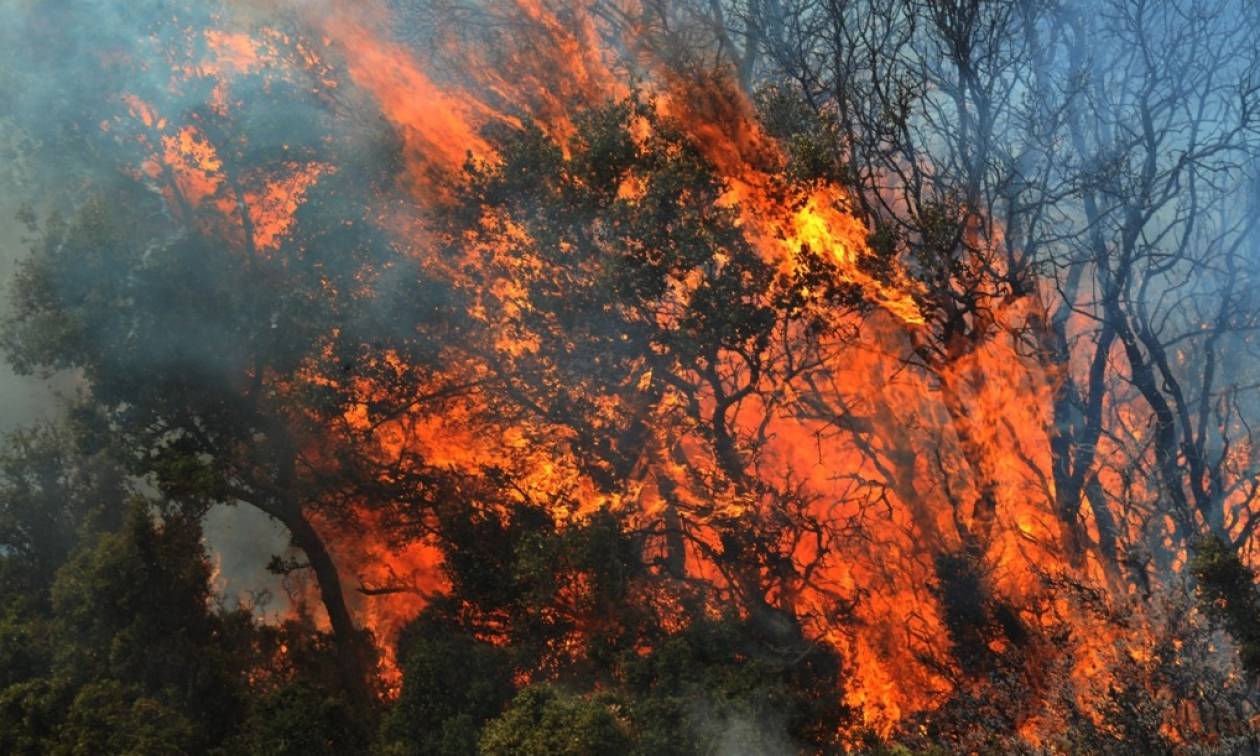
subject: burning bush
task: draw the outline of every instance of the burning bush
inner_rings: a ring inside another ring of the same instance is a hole
[[[309,753],[375,749],[387,753],[859,751],[1242,752],[1254,746],[1257,594],[1253,548],[1260,480],[1256,362],[1260,128],[1256,10],[1238,0],[1063,2],[617,2],[122,3],[38,0],[6,6],[0,139],[14,154],[5,178],[31,249],[17,271],[2,343],[16,371],[62,375],[78,389],[55,430],[17,433],[0,468],[0,741],[10,750]],[[277,603],[223,592],[206,515],[235,505],[270,519],[289,545],[234,573],[269,570],[287,592]]]

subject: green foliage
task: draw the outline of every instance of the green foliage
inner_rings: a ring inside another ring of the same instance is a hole
[[[54,650],[56,646],[51,637],[51,623],[46,614],[30,611],[30,605],[20,596],[3,596],[4,606],[0,608],[0,653],[0,689],[27,680],[47,674],[51,669]]]
[[[579,697],[550,686],[540,685],[524,689],[501,716],[486,727],[480,742],[480,751],[487,756],[587,756],[591,754],[628,753],[634,743],[629,723],[619,717],[615,700],[604,696]]]
[[[210,567],[197,519],[169,505],[159,522],[148,501],[127,497],[120,472],[101,456],[76,457],[62,435],[49,431],[13,436],[0,464],[0,511],[6,517],[0,563],[10,578],[0,585],[0,749],[14,754],[181,753],[214,751],[264,753],[346,753],[365,749],[372,720],[356,716],[333,690],[338,683],[326,637],[310,625],[259,626],[247,611],[218,609],[210,592]]]
[[[798,181],[829,181],[852,187],[854,181],[851,169],[846,165],[841,148],[843,143],[832,113],[812,106],[804,99],[797,88],[777,83],[761,87],[755,95],[758,114],[768,133],[780,141],[786,151],[788,160],[785,172],[790,179]]]
[[[172,522],[159,529],[147,512],[136,506],[120,533],[105,533],[93,547],[82,550],[60,570],[52,591],[55,627],[63,650],[57,665],[67,673],[79,676],[114,675],[143,681],[156,690],[183,675],[187,661],[186,644],[202,644],[214,632],[207,611],[210,567],[200,537],[200,530],[194,523]],[[95,649],[110,648],[110,654],[102,658]]]
[[[1207,537],[1199,541],[1193,553],[1191,571],[1198,582],[1197,589],[1201,604],[1211,616],[1222,623],[1238,644],[1241,661],[1245,669],[1252,675],[1260,675],[1260,592],[1256,591],[1256,573],[1243,563],[1237,552],[1217,537]]]
[[[441,618],[442,610],[430,608],[405,633],[399,644],[403,684],[399,697],[390,711],[384,726],[384,740],[392,753],[452,756],[476,753],[481,730],[486,722],[498,715],[514,694],[512,650],[474,639]]]
[[[122,512],[114,506],[124,496],[121,472],[105,455],[82,454],[66,433],[50,426],[16,431],[8,437],[0,456],[0,596],[7,598],[7,610],[41,611],[49,608],[51,584],[57,569],[65,562],[81,534],[117,525]]]
[[[364,750],[366,734],[363,729],[364,722],[356,720],[354,710],[343,698],[315,688],[298,680],[260,696],[254,702],[244,725],[245,732],[242,744],[250,754],[258,756],[311,756],[353,753]]]
[[[51,591],[51,613],[27,618],[25,625],[9,616],[4,625],[6,632],[33,639],[34,632],[44,631],[44,658],[39,658],[40,643],[31,643],[24,666],[6,658],[5,723],[21,739],[74,753],[88,753],[93,743],[110,743],[110,752],[173,753],[208,744],[213,733],[228,730],[240,716],[240,692],[219,649],[220,628],[209,607],[209,567],[196,526],[172,521],[159,528],[143,508],[135,505],[121,530],[92,537],[58,569]]]
[[[85,685],[78,690],[63,721],[58,727],[52,753],[82,756],[99,753],[142,754],[157,756],[174,756],[185,753],[203,738],[197,725],[183,714],[158,700],[143,695],[135,687],[126,685],[116,680],[102,680]]]
[[[731,729],[746,729],[745,737],[760,739],[767,750],[779,750],[786,744],[829,745],[848,714],[834,693],[841,685],[839,661],[831,650],[817,645],[794,659],[785,659],[765,649],[752,622],[731,617],[715,620],[698,616],[682,631],[663,639],[659,646],[646,655],[626,654],[617,673],[624,684],[629,707],[646,752],[706,753],[718,748]]]
[[[65,711],[69,706],[73,691],[65,684],[47,677],[33,677],[24,681],[12,684],[0,690],[0,751],[11,754],[36,755],[50,751],[64,719]]]
[[[641,602],[642,591],[660,591],[638,564],[625,523],[606,511],[559,529],[543,514],[524,507],[508,517],[469,518],[466,537],[446,545],[453,593],[431,605],[406,632],[398,649],[403,671],[403,692],[387,720],[383,742],[389,753],[471,754],[478,740],[487,748],[569,748],[554,731],[562,725],[597,730],[600,737],[629,733],[635,752],[684,754],[714,752],[734,732],[771,750],[830,742],[847,714],[834,692],[842,685],[839,659],[820,645],[787,659],[769,647],[753,622],[732,617],[711,620],[701,608],[672,620],[684,622],[682,630],[668,634]],[[556,685],[524,688],[508,711],[503,709],[516,693],[513,681],[516,670],[542,670]],[[582,654],[558,654],[552,649],[575,632],[586,642]],[[620,725],[608,730],[609,716]]]
[[[294,671],[267,669],[282,629],[261,629],[247,613],[217,610],[209,590],[210,567],[197,519],[168,506],[160,522],[152,515],[152,503],[129,495],[122,470],[104,452],[89,452],[64,430],[44,429],[13,434],[0,457],[0,668],[0,751],[11,753],[183,753],[208,750],[235,737],[253,706],[247,678],[263,683],[294,678]],[[303,637],[319,637],[312,628],[303,628]]]
[[[443,566],[451,582],[451,601],[433,606],[433,621],[443,621],[447,630],[483,637],[492,636],[512,650],[514,664],[522,668],[562,664],[569,675],[597,676],[606,673],[611,655],[656,631],[658,623],[649,609],[630,599],[650,578],[623,517],[605,510],[560,526],[549,512],[534,506],[505,504],[498,513],[457,507],[443,516],[442,538]],[[579,630],[585,646],[557,653],[567,646],[563,641]]]

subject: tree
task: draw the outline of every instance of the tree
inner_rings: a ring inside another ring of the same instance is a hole
[[[1256,144],[1254,56],[1239,40],[1255,28],[1252,10],[1231,2],[1111,3],[953,2],[860,1],[745,5],[755,28],[782,32],[748,38],[763,44],[763,100],[771,127],[790,141],[803,168],[846,182],[876,245],[890,248],[924,285],[921,301],[931,329],[910,335],[909,351],[935,381],[975,494],[963,540],[972,554],[983,553],[994,484],[965,416],[966,392],[953,397],[956,368],[970,351],[1010,333],[1029,369],[1051,377],[1050,464],[1027,466],[1061,524],[1063,554],[1079,569],[1092,549],[1113,583],[1150,580],[1131,571],[1151,553],[1162,575],[1172,564],[1162,541],[1165,511],[1177,522],[1171,538],[1182,547],[1193,544],[1199,530],[1226,531],[1241,549],[1255,480],[1243,400],[1243,362],[1224,356],[1250,351],[1253,308],[1233,283],[1253,276],[1251,201]],[[879,461],[901,499],[922,498],[922,488],[906,484],[901,450],[858,439],[888,461]],[[834,395],[810,399],[809,413],[826,406],[837,419],[863,400]],[[1130,520],[1136,499],[1158,502],[1155,519]],[[1155,430],[1149,445],[1139,439],[1148,417]]]
[[[343,696],[329,696],[328,691],[315,688],[299,679],[258,697],[244,723],[244,734],[239,743],[251,753],[272,756],[300,756],[304,754],[337,754],[366,752],[364,722],[356,719],[356,713]]]
[[[107,449],[89,453],[90,446],[68,429],[50,427],[13,434],[4,450],[0,494],[6,540],[0,558],[6,581],[0,586],[2,650],[0,654],[0,748],[12,753],[82,753],[105,749],[120,752],[184,753],[251,748],[257,752],[276,753],[300,731],[299,753],[313,752],[317,744],[339,754],[362,746],[368,721],[351,717],[327,636],[312,625],[291,620],[275,626],[263,625],[247,607],[228,607],[212,591],[210,561],[195,510],[135,490]]]
[[[187,83],[180,121],[166,113],[168,91],[158,87],[103,104],[89,98],[79,119],[114,124],[92,147],[105,155],[93,183],[70,217],[51,217],[20,277],[6,338],[9,355],[20,371],[80,369],[92,391],[85,413],[130,463],[130,472],[148,479],[192,514],[218,503],[253,505],[283,524],[315,574],[324,609],[339,644],[344,683],[359,702],[368,702],[369,651],[347,608],[341,576],[319,527],[354,519],[358,506],[422,506],[426,481],[411,450],[403,461],[382,455],[377,434],[384,419],[414,403],[418,383],[427,383],[437,372],[441,341],[423,333],[431,324],[441,331],[463,312],[379,227],[369,201],[392,190],[398,145],[385,134],[346,133],[333,125],[332,102],[310,82],[328,71],[301,64],[300,40],[286,38],[260,68],[227,81],[205,72]],[[232,88],[235,109],[218,107],[212,94],[216,86]],[[394,494],[382,489],[383,469],[393,469]],[[301,207],[291,217],[284,208],[289,201]],[[170,32],[159,17],[154,33]]]
[[[807,332],[812,303],[852,304],[851,297],[821,255],[802,250],[801,272],[813,268],[814,300],[801,299],[802,281],[775,269],[740,226],[736,210],[723,203],[724,180],[682,123],[663,116],[634,95],[628,100],[580,110],[571,136],[553,137],[535,123],[493,134],[497,160],[471,163],[458,210],[444,217],[448,246],[443,257],[459,267],[457,283],[484,319],[484,333],[469,356],[489,374],[479,421],[523,436],[522,471],[507,467],[502,478],[527,500],[562,503],[575,491],[586,490],[605,507],[631,501],[638,490],[659,499],[659,521],[642,525],[645,543],[660,549],[655,567],[681,581],[707,569],[716,570],[719,581],[700,581],[721,604],[742,606],[763,629],[768,644],[801,652],[812,644],[801,635],[794,602],[809,580],[811,566],[794,562],[793,543],[811,539],[825,545],[827,534],[792,480],[780,484],[757,469],[766,425],[782,396],[775,393],[813,358],[801,334]],[[558,472],[546,479],[529,478],[529,463],[540,458],[552,460]]]
[[[50,608],[52,583],[58,568],[68,559],[81,537],[97,531],[114,529],[120,524],[123,511],[119,505],[125,497],[123,471],[105,454],[89,454],[76,447],[72,434],[51,425],[15,431],[7,440],[0,456],[0,591],[11,611],[24,607],[37,612]]]
[[[18,750],[78,752],[108,742],[119,751],[185,752],[190,748],[206,748],[232,729],[242,715],[243,690],[222,637],[224,628],[208,601],[209,564],[196,526],[170,519],[159,529],[143,507],[134,507],[119,532],[85,533],[68,560],[57,570],[47,614],[29,618],[32,627],[47,633],[41,644],[47,655],[38,665],[5,666],[4,710],[6,747]]]
[[[487,754],[558,754],[573,755],[595,753],[624,753],[629,751],[632,740],[626,724],[619,721],[613,709],[599,701],[570,696],[549,687],[533,687],[522,692],[505,713],[488,726],[480,742],[480,751]]]
[[[498,715],[514,696],[512,648],[494,645],[476,637],[449,616],[454,613],[434,605],[409,626],[398,644],[403,678],[402,690],[383,727],[383,738],[391,753],[410,754],[475,754],[483,726]]]

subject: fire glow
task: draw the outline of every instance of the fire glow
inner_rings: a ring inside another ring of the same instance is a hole
[[[398,198],[381,198],[378,223],[418,264],[476,302],[472,315],[494,338],[450,367],[445,382],[474,387],[538,355],[542,335],[530,332],[528,287],[539,278],[559,274],[530,253],[538,244],[523,219],[490,212],[459,240],[434,221],[454,205],[468,169],[499,162],[488,131],[534,126],[561,146],[576,130],[573,119],[590,109],[636,97],[652,115],[639,119],[635,138],[644,150],[659,128],[679,129],[722,179],[719,207],[734,213],[744,238],[784,281],[798,280],[802,305],[829,326],[820,336],[786,320],[754,369],[733,348],[715,353],[716,384],[751,389],[719,397],[700,380],[691,396],[645,361],[621,383],[588,397],[606,416],[647,418],[641,453],[613,485],[595,479],[576,430],[544,414],[499,415],[476,388],[448,401],[440,413],[402,412],[378,421],[372,407],[390,400],[387,376],[411,369],[396,355],[383,355],[374,379],[353,384],[360,401],[326,433],[368,444],[378,460],[404,469],[412,458],[469,476],[510,463],[522,499],[557,502],[556,521],[573,522],[605,508],[627,513],[647,530],[668,515],[685,521],[685,578],[710,582],[721,599],[744,609],[752,597],[798,620],[809,639],[834,646],[848,666],[847,684],[833,695],[858,711],[863,725],[883,735],[976,683],[952,656],[950,626],[940,606],[942,564],[978,564],[989,577],[991,634],[981,640],[993,655],[1018,654],[1041,701],[1031,704],[1019,731],[1034,744],[1056,729],[1065,709],[1049,688],[1053,667],[1069,667],[1070,699],[1087,715],[1115,669],[1158,643],[1161,618],[1107,554],[1106,542],[1137,543],[1146,524],[1139,506],[1102,521],[1088,504],[1067,524],[1056,510],[1054,459],[1055,397],[1067,380],[1087,385],[1098,304],[1081,299],[1068,327],[1077,351],[1066,366],[1052,361],[1042,343],[1059,282],[1049,275],[1025,292],[999,286],[976,298],[970,334],[941,336],[939,318],[903,249],[881,258],[846,189],[833,182],[784,180],[787,150],[764,129],[749,98],[723,76],[693,77],[660,56],[632,23],[616,25],[582,1],[557,8],[541,0],[517,0],[496,11],[517,30],[492,51],[451,38],[426,62],[392,37],[389,11],[346,1],[319,18],[295,8],[304,31],[263,28],[200,30],[208,58],[176,70],[171,86],[209,80],[208,112],[231,113],[239,76],[316,70],[330,101],[342,96],[335,73],[343,71],[401,142],[405,165]],[[347,168],[299,157],[232,169],[205,124],[120,92],[127,115],[100,128],[141,140],[149,158],[133,169],[159,187],[171,210],[249,254],[277,255],[318,182]],[[419,536],[403,544],[384,536],[372,508],[363,506],[355,528],[316,520],[347,586],[360,586],[351,610],[387,654],[379,674],[391,688],[399,677],[389,653],[401,627],[447,587],[438,551]],[[1124,490],[1132,502],[1158,501],[1153,481],[1127,476],[1137,460],[1151,465],[1153,413],[1120,388],[1107,396],[1091,474],[1103,492]],[[753,566],[751,586],[713,560],[732,521],[775,518],[788,497],[816,529],[793,532],[772,545],[783,567]],[[997,282],[1004,275],[1001,228],[978,218],[973,269],[959,273]],[[850,299],[829,311],[808,273],[817,262]],[[1123,384],[1129,369],[1119,343],[1098,359]],[[618,201],[633,205],[644,195],[643,177],[630,175],[618,189]],[[686,304],[698,282],[682,277],[661,302]],[[1251,511],[1255,489],[1241,484],[1225,507]],[[1195,713],[1165,724],[1179,738],[1194,739]],[[1188,558],[1169,521],[1167,537],[1180,573]],[[1255,452],[1241,441],[1230,450],[1244,470]],[[662,306],[657,325],[675,326],[670,307]],[[1066,582],[1089,588],[1089,594],[1052,590]],[[337,382],[338,376],[311,374],[308,382]],[[667,551],[659,536],[644,548]],[[1234,518],[1235,537],[1249,520]]]

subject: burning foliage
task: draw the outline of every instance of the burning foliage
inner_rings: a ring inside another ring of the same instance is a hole
[[[527,0],[342,3],[14,0],[5,6],[3,142],[12,153],[5,194],[21,200],[28,254],[15,276],[3,346],[21,373],[70,373],[81,389],[55,428],[13,435],[0,471],[0,742],[6,751],[342,753],[1243,752],[1256,748],[1257,596],[1253,547],[1260,479],[1256,357],[1260,100],[1256,9],[1224,0],[1087,3]],[[225,592],[205,515],[225,505],[255,509],[279,525],[292,547],[259,559],[286,587],[281,602]]]

